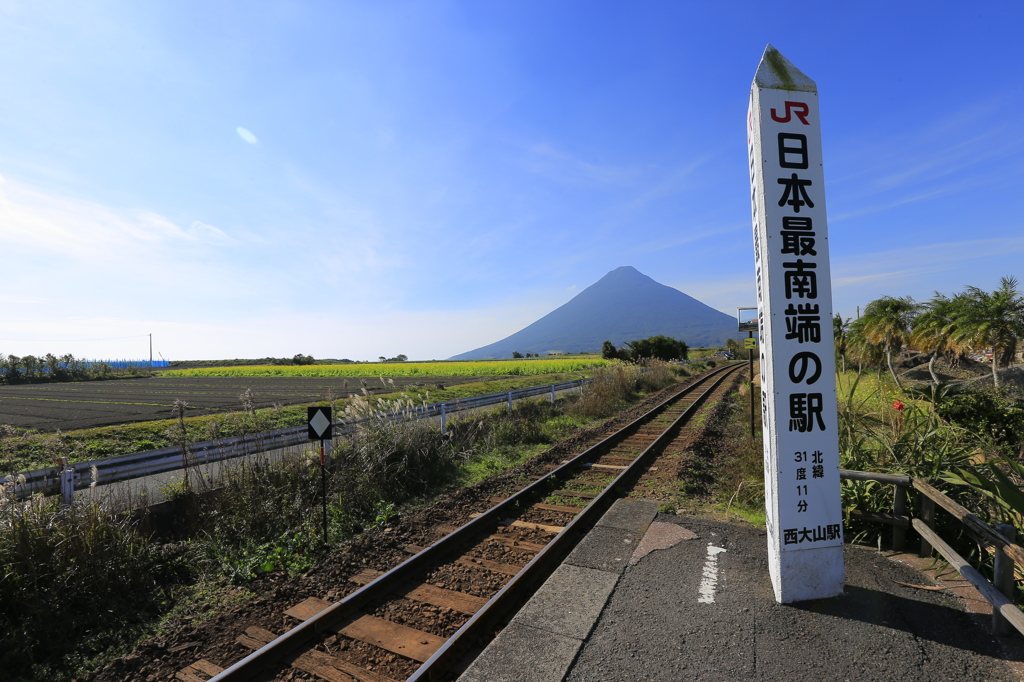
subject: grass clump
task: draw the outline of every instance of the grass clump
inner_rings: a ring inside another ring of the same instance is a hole
[[[170,593],[162,586],[190,579],[191,567],[175,547],[155,545],[137,531],[128,517],[109,516],[95,504],[60,507],[55,501],[35,498],[20,505],[7,498],[0,509],[0,670],[6,679],[59,680],[89,667],[95,660],[128,650],[167,604]]]
[[[665,362],[654,360],[644,365],[618,364],[595,371],[592,381],[583,387],[581,394],[567,409],[569,415],[586,418],[602,418],[614,414],[639,395],[659,390],[669,385],[675,380],[671,365]]]

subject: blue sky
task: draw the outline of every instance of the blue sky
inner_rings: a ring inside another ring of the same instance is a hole
[[[819,84],[835,308],[846,316],[883,293],[924,299],[973,285],[992,290],[1004,274],[1024,278],[1021,198],[1024,194],[1024,52],[1018,35],[1024,16],[1021,3],[867,2],[837,3],[532,1],[214,2],[0,2],[0,353],[68,353],[88,357],[143,357],[152,332],[155,352],[170,359],[311,355],[364,360],[403,353],[414,359],[444,358],[498,340],[544,315],[617,266],[627,265],[726,312],[755,303],[744,124],[750,83],[767,42]]]

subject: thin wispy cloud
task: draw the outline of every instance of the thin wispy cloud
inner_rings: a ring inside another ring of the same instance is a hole
[[[231,238],[218,228],[195,220],[187,229],[154,212],[117,210],[91,202],[57,196],[16,182],[6,181],[0,185],[0,243],[40,249],[80,259],[106,258],[130,253],[137,255],[176,245],[226,245],[232,243]]]
[[[532,171],[550,178],[566,182],[575,183],[621,185],[633,180],[639,175],[640,169],[634,165],[625,167],[588,161],[558,149],[549,144],[542,143],[531,146],[529,150],[531,157],[529,165]]]
[[[240,126],[235,129],[240,138],[251,145],[255,145],[259,144],[259,140],[252,132],[247,129]]]
[[[640,254],[654,252],[658,252],[684,245],[729,234],[747,236],[751,230],[750,226],[733,224],[734,225],[711,227],[691,227],[681,228],[678,234],[666,236],[660,239],[632,245],[627,249],[631,253]]]
[[[681,167],[673,170],[664,177],[656,181],[628,204],[629,208],[639,208],[654,202],[672,197],[686,191],[694,189],[695,184],[692,180],[692,175],[714,157],[711,155],[704,155]]]

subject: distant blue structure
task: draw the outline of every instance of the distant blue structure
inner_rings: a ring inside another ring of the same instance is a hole
[[[105,364],[114,369],[149,368],[165,368],[169,366],[169,361],[165,360],[131,360],[124,359],[120,360],[92,360],[82,361],[82,365],[91,368],[98,365]]]

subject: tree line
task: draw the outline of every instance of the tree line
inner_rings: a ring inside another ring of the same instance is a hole
[[[36,383],[77,381],[108,378],[112,377],[116,374],[148,374],[149,370],[132,367],[116,372],[112,366],[106,363],[85,362],[68,354],[60,356],[49,354],[39,357],[28,355],[22,357],[0,353],[0,384]]]
[[[612,342],[607,340],[603,342],[601,355],[605,359],[618,359],[633,362],[639,362],[645,359],[657,359],[666,361],[687,359],[689,347],[684,341],[678,340],[662,335],[657,335],[643,339],[627,342],[622,347],[616,348]]]
[[[1019,290],[1019,281],[1014,277],[1002,277],[998,288],[990,292],[971,285],[950,297],[937,291],[929,301],[920,304],[909,297],[884,296],[869,303],[856,321],[835,316],[833,324],[837,355],[845,364],[847,358],[862,365],[880,365],[884,361],[897,386],[903,388],[893,366],[893,354],[908,346],[930,354],[928,367],[933,383],[939,383],[934,370],[935,360],[941,356],[954,363],[975,349],[991,347],[993,355],[992,368],[994,385],[998,386],[998,369],[1012,364],[1019,340],[1024,339],[1024,296]]]

